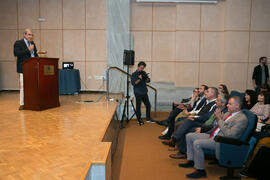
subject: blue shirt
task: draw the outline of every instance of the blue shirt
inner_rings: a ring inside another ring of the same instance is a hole
[[[137,70],[132,74],[131,79],[131,83],[134,87],[134,94],[137,94],[142,95],[147,94],[148,91],[145,80],[141,80],[138,84],[135,84],[135,83],[139,78],[138,79],[139,73]],[[150,79],[148,79],[147,82],[150,82]]]
[[[31,46],[30,45],[29,41],[27,41],[24,37],[24,41],[27,47]],[[32,50],[30,51],[31,57],[35,57],[34,52],[34,50]]]

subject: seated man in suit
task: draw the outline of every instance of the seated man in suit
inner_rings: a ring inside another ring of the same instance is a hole
[[[200,110],[204,104],[205,104],[206,100],[204,96],[205,91],[209,88],[205,85],[201,85],[199,89],[199,97],[197,101],[195,102],[193,107],[191,108],[193,109],[187,109],[183,108],[180,106],[176,107],[170,114],[167,120],[168,122],[168,129],[169,127],[167,134],[163,135],[164,136],[159,136],[160,139],[167,139],[167,140],[171,139],[171,136],[174,131],[175,123],[175,119],[177,115],[183,111],[190,112],[196,112]]]
[[[214,87],[211,87],[210,89],[209,87],[205,94],[206,101],[202,108],[196,114],[195,112],[191,114],[187,117],[189,119],[184,119],[180,121],[183,122],[179,127],[174,133],[171,141],[164,141],[162,142],[163,144],[172,146],[177,142],[190,130],[192,126],[198,126],[203,122],[204,122],[209,119],[210,116],[215,112],[216,106],[216,99],[218,95],[218,89]],[[194,121],[191,125],[189,122],[189,120]],[[171,157],[174,158],[178,158],[176,157]]]
[[[190,117],[190,118],[185,120],[184,119],[185,123],[177,128],[176,133],[173,137],[176,142],[177,140],[177,149],[179,152],[175,154],[171,154],[170,157],[176,159],[181,159],[186,157],[186,134],[190,132],[198,132],[198,133],[202,132],[207,132],[213,128],[213,126],[217,124],[216,117],[214,113],[213,114],[211,110],[212,115],[206,120],[202,119],[199,121],[197,121],[197,118]],[[228,112],[227,111],[226,104],[227,106],[227,98],[224,94],[220,94],[217,99],[216,102],[217,109],[224,113]],[[207,119],[207,116],[202,117]],[[204,122],[203,124],[201,123]]]
[[[38,57],[37,50],[34,42],[33,41],[33,36],[34,36],[31,30],[29,29],[25,29],[24,34],[24,38],[20,40],[17,40],[14,45],[14,56],[18,57],[17,58],[17,72],[19,73],[20,79],[20,105],[19,110],[22,110],[24,105],[24,101],[23,82],[23,68],[22,63],[28,60],[29,58],[34,57]]]
[[[195,172],[186,175],[189,178],[200,178],[206,176],[206,172],[204,169],[204,153],[203,149],[207,149],[214,150],[216,149],[216,143],[213,138],[217,135],[222,136],[236,138],[240,138],[242,134],[246,128],[248,124],[248,119],[241,111],[242,100],[238,97],[234,96],[229,99],[228,108],[228,112],[224,114],[220,110],[216,110],[215,115],[218,123],[216,127],[214,127],[210,134],[204,133],[190,133],[186,135],[187,149],[187,162],[185,163],[179,164],[179,167],[189,168],[193,167],[196,169]]]

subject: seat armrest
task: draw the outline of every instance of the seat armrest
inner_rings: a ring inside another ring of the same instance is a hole
[[[243,145],[249,145],[249,143],[244,141],[242,141],[238,139],[228,137],[220,136],[215,136],[214,140],[217,142],[222,143],[234,145],[240,145],[238,146]]]

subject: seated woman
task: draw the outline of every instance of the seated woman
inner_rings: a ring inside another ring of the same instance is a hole
[[[218,88],[219,94],[224,94],[225,97],[229,97],[229,92],[227,86],[224,84],[220,84]]]
[[[245,95],[243,101],[242,109],[247,109],[249,110],[256,104],[257,100],[257,96],[255,91],[253,90],[248,89],[248,90],[245,91]]]
[[[259,132],[261,131],[261,127],[265,124],[263,123],[269,119],[270,109],[270,93],[263,93],[261,92],[258,96],[258,102],[249,110],[252,112],[257,116],[258,120],[256,131]]]

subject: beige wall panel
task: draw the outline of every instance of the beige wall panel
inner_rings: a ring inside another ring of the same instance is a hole
[[[235,61],[248,62],[248,58],[249,42],[249,33],[247,32],[226,32],[225,35],[225,45],[224,60],[227,61]]]
[[[200,30],[200,5],[196,4],[177,4],[176,25],[176,29],[179,30]]]
[[[176,6],[174,2],[174,4],[168,3],[155,3],[153,7],[153,30],[174,31],[175,31],[175,26],[176,26],[175,22],[176,18]]]
[[[246,63],[224,63],[224,77],[223,82],[230,90],[234,90],[245,91],[246,87],[247,78],[248,64]]]
[[[106,0],[86,0],[86,28],[89,29],[106,29]]]
[[[250,14],[251,0],[226,0],[226,9],[225,14],[226,12],[225,19],[225,29],[228,30],[249,30],[250,20]]]
[[[211,31],[223,31],[224,27],[224,10],[225,8],[224,3],[225,2],[221,1],[217,4],[206,4],[202,5],[202,9],[201,26],[202,30]]]
[[[152,7],[152,3],[136,3],[136,1],[134,0],[132,0],[131,5],[131,30],[152,30],[152,13],[153,9]]]
[[[201,44],[200,57],[202,62],[206,62],[204,61],[211,62],[221,61],[223,60],[224,48],[224,33],[222,32],[204,32],[202,33],[201,34]]]
[[[270,22],[269,24],[270,16],[270,10],[269,12],[270,6],[270,1],[268,0],[253,0],[252,9],[251,26],[251,30],[260,31],[270,31]]]
[[[199,67],[199,63],[184,63],[176,62],[175,67],[175,84],[176,86],[189,87],[197,87],[199,83],[198,80]]]
[[[86,33],[86,60],[89,61],[93,60],[96,61],[106,61],[106,31],[104,30],[87,30]]]
[[[62,60],[63,58],[63,51],[62,46],[63,48],[62,30],[41,30],[41,47],[43,51],[47,51],[47,52],[46,56],[49,57],[59,58],[59,60]]]
[[[17,29],[17,0],[1,0],[0,3],[0,20],[1,18],[0,25],[0,29]]]
[[[0,88],[2,87],[4,89],[18,89],[19,87],[19,77],[16,68],[16,62],[14,61],[12,62],[0,62]],[[18,102],[19,104],[19,100],[18,98]]]
[[[84,29],[85,27],[85,0],[63,0],[63,25],[64,29]]]
[[[152,81],[157,81],[170,82],[174,82],[175,76],[174,77],[175,63],[173,62],[152,62]]]
[[[176,32],[176,61],[198,61],[199,59],[199,52],[200,32]]]
[[[209,86],[218,87],[221,81],[222,65],[221,63],[201,63],[200,66],[199,83],[200,84],[207,84]]]
[[[135,60],[138,61],[151,61],[151,57],[152,43],[152,32],[132,32],[132,34],[134,37],[134,42]]]
[[[250,56],[249,58],[250,62],[258,62],[259,58],[259,57],[264,56],[268,56],[266,57],[270,58],[270,32],[251,32],[251,36],[250,49]]]
[[[7,61],[5,60],[14,61],[16,59],[13,54],[14,44],[17,39],[18,35],[17,30],[0,30],[0,40],[1,38],[0,45],[1,52],[0,55],[0,61]]]
[[[97,80],[96,81],[95,76],[103,76],[107,66],[106,63],[107,62],[86,62],[86,85],[88,90],[105,90],[106,86],[106,81],[101,80]]]
[[[64,60],[68,59],[74,61],[80,61],[85,60],[85,31],[83,30],[64,30],[64,47],[63,45],[64,53]]]
[[[18,0],[18,17],[19,29],[31,28],[32,29],[39,29],[40,27],[40,25],[38,21],[39,13],[39,0]]]
[[[153,55],[152,60],[164,61],[168,61],[175,60],[175,32],[153,32]]]

